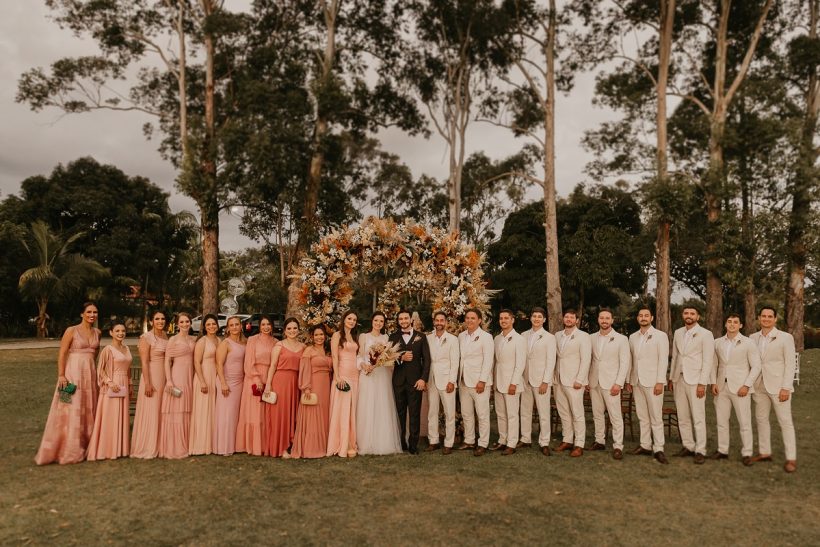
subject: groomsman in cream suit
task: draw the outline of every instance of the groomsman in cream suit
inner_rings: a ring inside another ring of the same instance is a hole
[[[682,313],[684,326],[675,331],[672,352],[672,361],[669,386],[674,393],[680,433],[683,447],[677,456],[693,456],[696,464],[704,464],[706,452],[706,434],[705,401],[706,388],[712,376],[715,353],[714,338],[711,332],[698,324],[699,312],[694,307],[685,306]]]
[[[524,338],[513,329],[514,316],[512,311],[505,309],[499,313],[499,324],[503,330],[494,338],[495,372],[495,389],[494,394],[499,436],[499,440],[490,448],[495,451],[503,448],[502,455],[510,455],[515,452],[519,435],[519,414],[520,398],[523,387],[523,375],[526,359],[526,347]]]
[[[621,401],[621,391],[624,386],[630,365],[630,350],[628,338],[612,329],[613,317],[610,309],[600,309],[598,317],[599,331],[591,336],[592,346],[592,358],[589,376],[589,389],[593,412],[595,441],[592,446],[592,450],[605,450],[606,432],[605,410],[608,414],[612,426],[613,448],[613,458],[620,461],[623,456],[623,435],[624,431]]]
[[[474,456],[483,456],[488,446],[490,434],[490,410],[489,401],[493,380],[492,374],[494,351],[493,336],[480,328],[482,317],[480,310],[471,309],[466,312],[464,321],[466,329],[459,334],[460,366],[459,397],[464,427],[464,442],[457,448],[461,450],[474,449]],[[475,430],[476,414],[478,418],[479,435],[477,445]]]
[[[754,400],[756,409],[755,413],[757,425],[759,455],[752,461],[772,461],[769,416],[773,406],[782,433],[786,462],[784,466],[785,471],[790,473],[796,471],[796,439],[791,410],[791,395],[793,391],[794,373],[796,362],[795,344],[792,335],[776,328],[776,310],[767,306],[761,309],[758,319],[762,330],[751,335],[751,339],[757,346],[761,355],[762,373],[755,386]]]
[[[521,397],[521,407],[520,411],[521,421],[521,437],[518,447],[527,447],[531,445],[532,431],[532,412],[534,403],[538,411],[540,428],[538,443],[542,453],[546,456],[550,455],[549,443],[551,430],[550,415],[551,410],[550,401],[551,389],[554,376],[556,357],[556,343],[554,335],[545,330],[543,326],[546,319],[546,312],[543,308],[537,307],[532,310],[530,318],[532,328],[522,334],[525,340],[527,349],[527,357],[524,372],[524,386]]]
[[[589,334],[577,328],[578,316],[575,310],[565,310],[563,317],[564,329],[556,333],[557,359],[555,383],[556,387],[555,396],[557,409],[561,420],[563,441],[556,449],[559,452],[572,448],[570,454],[573,458],[582,456],[585,440],[585,431],[584,388],[588,383],[588,377],[591,358],[591,344]]]
[[[636,318],[640,328],[630,336],[629,341],[632,357],[632,363],[628,388],[632,390],[636,412],[640,426],[640,446],[632,452],[636,455],[653,455],[659,463],[669,464],[664,452],[663,396],[669,360],[669,342],[667,334],[654,328],[652,324],[653,317],[650,308],[641,307]]]
[[[733,406],[738,421],[742,446],[741,453],[743,465],[752,465],[753,441],[751,418],[751,402],[749,394],[754,392],[753,387],[760,374],[761,364],[758,350],[753,341],[739,333],[742,325],[738,314],[728,314],[725,325],[727,334],[715,341],[715,354],[717,366],[713,377],[712,390],[717,422],[718,448],[710,459],[727,459],[730,445],[730,416]]]
[[[456,398],[455,388],[458,382],[459,360],[459,339],[446,331],[447,321],[446,315],[440,311],[436,311],[433,317],[434,332],[427,336],[431,359],[430,375],[428,383],[428,432],[429,446],[424,450],[433,451],[439,448],[439,406],[443,407],[445,418],[445,433],[443,455],[451,454],[455,436]]]

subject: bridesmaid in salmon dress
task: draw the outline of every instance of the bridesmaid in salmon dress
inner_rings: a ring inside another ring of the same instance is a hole
[[[319,458],[326,457],[329,425],[332,361],[326,352],[327,333],[321,324],[312,328],[313,345],[305,350],[300,362],[299,381],[299,388],[304,396],[317,395],[317,405],[307,405],[300,403],[297,410],[296,427],[291,455],[294,458]]]
[[[159,457],[171,459],[180,459],[188,456],[189,446],[189,434],[192,404],[192,393],[193,359],[195,340],[189,333],[191,325],[191,316],[183,312],[178,314],[177,325],[179,332],[168,341],[164,361],[166,383],[162,401],[158,453]]]
[[[159,430],[161,407],[163,392],[166,383],[164,367],[165,353],[168,341],[165,331],[166,317],[163,311],[155,311],[152,316],[152,330],[141,336],[138,347],[141,364],[141,379],[139,385],[134,423],[132,434],[130,458],[156,458],[158,453]]]
[[[99,346],[100,331],[93,327],[97,319],[98,309],[94,303],[88,302],[83,305],[81,324],[67,328],[61,340],[58,358],[58,378],[43,436],[40,446],[35,456],[35,461],[39,466],[57,461],[60,464],[77,463],[85,459],[94,424],[94,414],[97,398],[97,386],[94,360]],[[76,391],[71,395],[60,392],[69,384],[76,386]]]
[[[271,362],[271,354],[278,341],[272,336],[272,323],[269,317],[263,315],[259,321],[259,334],[250,337],[247,342],[244,363],[244,370],[245,374],[238,422],[235,452],[246,452],[252,455],[268,455],[268,444],[265,420],[265,404],[261,400],[261,395],[265,388],[268,372]],[[254,395],[254,387],[257,391],[258,395]]]
[[[213,440],[214,418],[217,389],[216,362],[216,350],[220,340],[216,334],[218,330],[218,321],[216,316],[212,314],[207,314],[203,321],[205,333],[196,343],[194,353],[194,369],[195,373],[193,382],[191,422],[189,436],[189,455],[202,455],[211,454],[213,449]]]
[[[246,343],[241,330],[241,323],[239,317],[233,316],[228,319],[227,325],[228,335],[217,348],[216,363],[218,382],[220,386],[220,394],[217,394],[215,408],[214,444],[213,453],[223,455],[230,455],[234,453],[238,420],[244,375],[244,358],[246,350]]]
[[[126,328],[123,322],[114,322],[109,332],[113,342],[102,350],[98,359],[97,378],[100,390],[98,398],[94,427],[88,449],[87,459],[90,461],[125,457],[129,455],[130,447],[130,417],[129,413],[130,369],[133,360],[129,349],[124,343],[126,335]]]
[[[266,404],[265,413],[266,428],[268,436],[268,456],[289,458],[295,430],[296,418],[296,412],[299,400],[298,376],[299,370],[299,365],[305,345],[298,341],[299,331],[299,322],[293,317],[286,319],[284,326],[284,339],[273,350],[271,356],[271,363],[265,384],[265,392],[274,392],[278,395],[276,404]]]
[[[357,366],[358,339],[357,316],[353,311],[347,311],[342,318],[340,329],[331,337],[331,352],[335,387],[331,391],[331,403],[329,434],[327,452],[327,456],[336,455],[343,457],[354,457],[357,453],[356,430],[356,406],[358,395],[358,384],[359,372]]]

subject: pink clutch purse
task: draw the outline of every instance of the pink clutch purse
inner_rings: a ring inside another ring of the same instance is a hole
[[[108,397],[117,398],[123,398],[127,395],[127,390],[126,386],[119,385],[119,391],[115,392],[111,387],[108,388],[107,395]]]

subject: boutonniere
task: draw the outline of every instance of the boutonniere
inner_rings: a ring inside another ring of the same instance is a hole
[[[741,344],[741,340],[739,339],[735,341],[735,345],[737,346]]]
[[[573,335],[575,334],[571,335],[570,340],[574,340],[575,339],[575,335]]]
[[[421,337],[420,336],[416,335],[413,340],[413,343],[419,342],[421,339]]]
[[[511,334],[508,338],[507,336],[507,341],[510,342],[512,341],[512,336]]]
[[[614,336],[610,336],[609,341],[610,342],[614,341]]]
[[[777,339],[776,335],[775,337],[772,337],[771,341],[775,341]]]
[[[447,338],[445,337],[443,337],[442,340],[442,345],[446,343],[447,342]]]
[[[697,333],[693,333],[692,338],[694,339],[697,335]]]
[[[543,338],[543,334],[539,334],[538,336],[538,340],[542,339]]]
[[[647,340],[651,340],[652,339],[652,335],[650,334],[647,338]]]
[[[475,336],[474,340],[475,342],[479,341],[479,336]]]

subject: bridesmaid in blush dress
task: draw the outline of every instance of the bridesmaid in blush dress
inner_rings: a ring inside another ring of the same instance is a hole
[[[323,325],[316,325],[311,332],[313,345],[305,350],[300,361],[299,386],[303,396],[310,397],[313,393],[317,398],[317,405],[303,405],[301,399],[297,410],[296,427],[291,454],[293,458],[320,458],[326,456],[329,425],[332,362],[326,351],[327,334]]]
[[[190,423],[192,404],[192,390],[193,358],[195,339],[189,335],[191,316],[184,312],[178,314],[177,325],[179,332],[168,341],[164,362],[166,380],[165,391],[162,402],[158,453],[160,457],[171,459],[180,459],[188,456]]]
[[[141,364],[141,379],[139,385],[134,423],[132,434],[130,457],[139,458],[157,458],[158,448],[160,416],[163,390],[166,383],[164,367],[165,353],[168,341],[165,333],[166,317],[163,311],[155,311],[152,315],[152,330],[141,336],[138,347]]]
[[[236,452],[246,452],[252,455],[267,455],[268,444],[266,432],[265,415],[265,404],[261,400],[261,395],[265,388],[268,372],[271,362],[271,354],[277,341],[272,335],[272,322],[268,316],[263,315],[259,320],[259,334],[250,337],[247,342],[244,363],[244,370],[245,376],[241,400],[236,442]],[[255,389],[259,395],[254,394]]]
[[[220,344],[217,349],[216,360],[218,381],[220,386],[220,391],[217,395],[215,409],[214,443],[213,452],[222,455],[232,455],[235,451],[235,445],[238,419],[244,375],[243,367],[246,348],[246,343],[241,330],[241,322],[238,317],[233,316],[228,319],[227,325],[228,335]]]
[[[194,351],[194,369],[195,373],[193,383],[191,421],[189,436],[189,455],[204,455],[212,453],[213,445],[214,416],[217,390],[216,361],[216,350],[221,340],[216,335],[218,328],[218,321],[216,316],[208,313],[203,320],[205,334],[197,341]]]
[[[349,310],[343,316],[339,331],[333,334],[331,341],[331,353],[335,387],[331,391],[331,408],[327,456],[354,457],[357,453],[356,426],[356,407],[358,395],[358,384],[359,372],[357,367],[358,335],[356,314]]]
[[[35,462],[40,465],[56,462],[64,464],[81,462],[85,457],[94,426],[94,415],[97,398],[97,390],[94,360],[99,346],[100,333],[94,326],[97,319],[98,309],[94,303],[88,302],[83,305],[81,324],[67,328],[61,340],[57,364],[58,374],[57,382],[43,436],[40,446],[35,457]],[[60,391],[70,384],[77,387],[72,395]]]
[[[266,404],[265,413],[266,426],[268,437],[268,454],[273,457],[289,458],[295,430],[296,420],[296,412],[299,400],[298,376],[301,357],[305,347],[297,338],[299,334],[299,322],[293,317],[286,319],[284,326],[284,340],[273,349],[271,356],[271,364],[267,375],[265,392],[276,392],[278,401],[274,404]]]
[[[130,445],[129,433],[130,425],[129,405],[131,354],[129,348],[123,343],[126,336],[126,328],[123,322],[114,322],[109,330],[113,342],[102,350],[98,359],[97,378],[100,390],[98,398],[94,427],[88,449],[87,459],[91,461],[124,457],[129,455]]]

